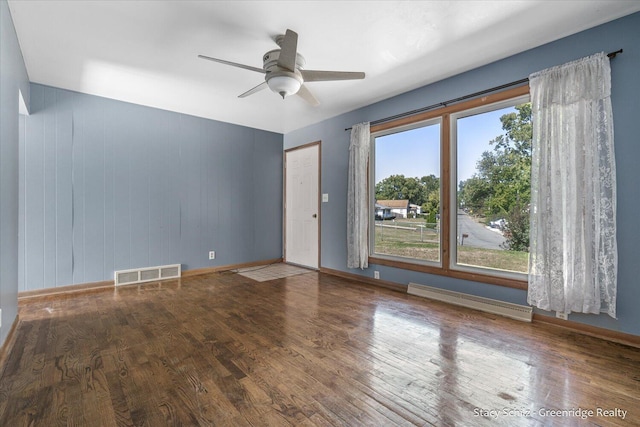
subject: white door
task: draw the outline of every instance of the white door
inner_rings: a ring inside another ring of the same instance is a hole
[[[285,151],[285,261],[291,263],[318,269],[319,263],[319,147],[319,142],[304,147]]]

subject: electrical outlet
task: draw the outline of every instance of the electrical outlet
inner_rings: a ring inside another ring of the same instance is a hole
[[[568,313],[560,312],[556,312],[556,317],[563,320],[568,320]]]
[[[380,279],[380,272],[378,271],[374,271],[374,279]]]
[[[209,260],[214,260],[215,258],[215,251],[209,251]]]

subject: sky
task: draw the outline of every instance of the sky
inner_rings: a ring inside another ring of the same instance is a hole
[[[440,124],[436,123],[428,126],[376,138],[375,154],[376,158],[375,169],[375,183],[379,182],[388,176],[401,174],[407,177],[420,177],[432,174],[440,178]],[[476,171],[476,164],[484,151],[492,151],[494,147],[488,143],[497,136],[505,133],[501,127],[500,117],[509,112],[516,111],[514,107],[506,108],[458,119],[458,183],[471,177]]]

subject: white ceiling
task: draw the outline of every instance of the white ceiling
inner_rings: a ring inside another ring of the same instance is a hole
[[[486,64],[640,10],[640,1],[596,0],[586,1],[210,1],[59,1],[10,0],[9,4],[30,79],[34,82],[207,118],[284,133]],[[275,35],[284,33],[287,27],[299,33],[298,50],[306,59],[308,69],[348,71],[365,71],[366,80],[307,83],[322,105],[313,108],[296,96],[283,100],[269,89],[240,100],[237,96],[263,81],[263,74],[198,59],[198,53],[262,68],[262,54],[277,47],[273,40]]]

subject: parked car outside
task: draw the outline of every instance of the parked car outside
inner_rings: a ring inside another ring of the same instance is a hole
[[[503,230],[507,224],[507,221],[503,218],[492,221],[490,221],[489,226],[492,228],[496,228],[502,230]]]
[[[396,218],[396,217],[395,213],[387,211],[386,211],[382,213],[376,213],[375,218],[377,220],[392,220]]]

